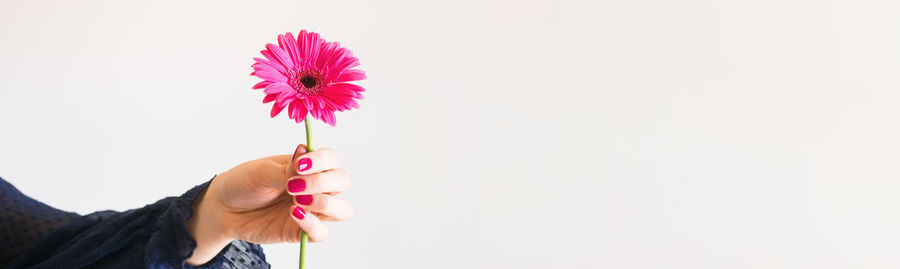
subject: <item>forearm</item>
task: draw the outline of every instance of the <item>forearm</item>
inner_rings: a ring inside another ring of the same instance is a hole
[[[200,194],[195,201],[192,207],[193,211],[192,217],[184,225],[196,242],[196,247],[191,255],[186,261],[186,263],[195,266],[204,264],[212,259],[234,240],[226,235],[222,225],[221,218],[222,209],[216,208],[217,204],[208,199],[204,199],[211,190],[207,189],[205,192]]]
[[[39,267],[44,268],[64,268],[87,267],[110,268],[180,268],[187,264],[189,268],[203,264],[202,268],[269,268],[261,248],[257,245],[237,240],[233,241],[225,236],[218,215],[222,212],[206,199],[209,184],[200,184],[181,196],[166,198],[144,207],[123,212],[103,211],[84,216],[65,217],[67,223],[54,229],[23,252],[16,252],[15,259],[10,261],[4,259],[0,267],[21,268]],[[21,195],[7,183],[6,189],[0,188],[0,195],[8,196],[13,194]],[[53,220],[64,220],[63,215]],[[22,220],[33,220],[29,216]],[[22,217],[17,212],[16,217]]]

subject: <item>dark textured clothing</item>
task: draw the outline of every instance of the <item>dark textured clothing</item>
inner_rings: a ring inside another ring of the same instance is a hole
[[[32,199],[20,192],[0,177],[0,257],[0,268],[269,268],[260,245],[235,240],[207,264],[197,267],[189,266],[184,261],[193,253],[196,243],[183,224],[191,217],[193,201],[206,190],[209,182],[195,187],[179,197],[169,197],[144,207],[123,212],[102,211],[84,216],[59,210]]]

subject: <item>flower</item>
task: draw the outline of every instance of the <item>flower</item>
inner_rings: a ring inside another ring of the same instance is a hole
[[[278,46],[270,43],[260,52],[266,59],[254,58],[255,63],[251,67],[255,70],[250,74],[265,80],[254,85],[252,89],[264,89],[265,95],[263,103],[274,102],[270,115],[273,118],[287,107],[289,117],[299,123],[305,119],[308,113],[313,117],[333,126],[336,124],[335,111],[343,111],[360,107],[356,100],[363,97],[364,88],[349,82],[361,80],[367,78],[363,70],[353,69],[361,64],[349,49],[340,46],[339,42],[327,42],[316,33],[301,30],[296,39],[290,32],[278,36]]]

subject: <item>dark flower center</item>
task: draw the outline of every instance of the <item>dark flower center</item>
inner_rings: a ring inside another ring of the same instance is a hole
[[[312,76],[306,75],[307,76],[302,76],[300,80],[299,81],[304,87],[305,88],[310,89],[314,88],[317,84],[317,82],[316,78]]]
[[[318,95],[322,87],[328,85],[323,80],[322,76],[318,70],[310,68],[309,69],[294,71],[292,78],[287,82],[299,93],[304,93],[310,95]]]

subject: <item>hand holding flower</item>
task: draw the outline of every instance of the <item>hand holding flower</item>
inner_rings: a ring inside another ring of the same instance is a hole
[[[330,233],[322,221],[341,221],[351,218],[354,206],[348,201],[335,197],[350,186],[350,178],[347,172],[336,167],[337,159],[335,152],[326,148],[307,153],[305,145],[299,145],[293,155],[279,155],[246,162],[216,176],[205,193],[195,200],[193,216],[185,225],[197,242],[197,247],[186,263],[200,265],[210,260],[234,239],[238,239],[253,243],[300,242],[301,232],[305,231],[313,242],[326,240]]]

